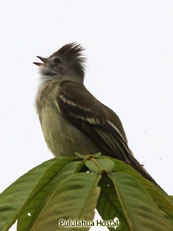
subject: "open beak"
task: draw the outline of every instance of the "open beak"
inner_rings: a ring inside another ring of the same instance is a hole
[[[44,65],[44,64],[48,62],[48,59],[44,58],[40,56],[35,56],[38,58],[42,61],[42,63],[40,62],[34,62],[32,63],[38,66]]]

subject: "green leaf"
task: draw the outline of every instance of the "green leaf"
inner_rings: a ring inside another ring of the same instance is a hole
[[[10,227],[23,212],[27,205],[34,196],[36,194],[42,189],[47,182],[42,178],[44,174],[48,171],[49,167],[59,164],[59,171],[65,165],[74,159],[72,158],[55,158],[40,165],[31,170],[27,173],[21,177],[4,191],[1,196],[0,199],[0,211],[2,211],[0,214],[0,219],[2,215],[2,219],[0,221],[0,223],[2,228],[0,230],[5,231]]]
[[[22,214],[19,218],[18,220],[17,229],[18,231],[29,230],[34,223],[41,211],[44,207],[47,201],[56,188],[59,183],[63,180],[68,177],[73,173],[80,170],[82,167],[84,163],[81,161],[75,161],[68,163],[64,166],[65,162],[58,161],[47,170],[43,176],[40,182],[41,187],[40,190],[31,197],[29,203],[25,208]],[[27,215],[29,214],[30,216]]]
[[[79,153],[75,152],[75,155],[81,159],[85,160],[86,159],[86,155],[83,155]]]
[[[110,159],[103,158],[99,159],[90,158],[92,159],[87,161],[86,161],[85,165],[89,168],[89,170],[95,173],[107,172],[111,172],[114,168],[114,164],[115,165],[113,161]]]
[[[86,160],[91,158],[92,157],[97,158],[101,157],[101,152],[95,154],[89,155],[91,154],[85,155],[75,152],[75,155],[79,157],[81,159],[82,159]]]
[[[101,188],[101,190],[97,205],[97,209],[99,213],[103,220],[113,220],[117,217],[119,221],[119,226],[114,228],[110,228],[108,227],[110,231],[115,231],[113,230],[120,231],[130,231],[129,227],[127,223],[126,218],[122,209],[122,207],[118,199],[117,194],[115,190],[115,188],[111,180],[104,174],[102,177],[102,178],[99,183],[99,185]]]
[[[49,200],[36,221],[31,230],[36,231],[40,230],[43,231],[49,231],[56,230],[60,231],[63,230],[67,230],[67,227],[60,227],[59,224],[60,219],[82,220],[81,219],[88,221],[92,221],[94,216],[94,209],[95,209],[100,190],[98,186],[98,182],[100,178],[100,175],[91,173],[92,174],[86,173],[75,173],[62,182],[54,193]],[[89,227],[84,229],[80,228],[80,230],[89,230]],[[76,227],[74,227],[72,230],[76,231]]]
[[[42,176],[47,169],[47,168],[53,164],[58,160],[56,159],[52,159],[48,161],[47,161],[36,167],[30,170],[29,172],[22,176],[11,185],[3,192],[0,195],[0,230],[4,231],[8,230],[11,225],[15,222],[18,216],[28,197],[34,188],[40,180]]]
[[[157,206],[161,209],[171,217],[173,218],[173,201],[170,197],[154,184],[147,180],[143,177],[134,169],[130,166],[123,162],[119,160],[111,158],[112,162],[113,160],[115,164],[114,170],[115,172],[119,172],[126,173],[131,176],[143,186],[147,191],[155,202]]]
[[[101,152],[99,152],[91,155],[95,158],[103,157],[102,156]]]
[[[155,230],[162,231],[169,231],[173,230],[173,228],[166,218],[165,220],[163,215],[147,192],[144,187],[143,187],[132,177],[124,173],[111,173],[110,176],[115,186],[116,191],[121,204],[128,223],[131,231],[151,231]]]

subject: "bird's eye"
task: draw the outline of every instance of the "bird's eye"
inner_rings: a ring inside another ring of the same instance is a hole
[[[61,62],[61,59],[58,57],[54,59],[54,63],[57,64]]]

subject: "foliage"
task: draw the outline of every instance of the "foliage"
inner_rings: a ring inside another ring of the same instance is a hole
[[[16,181],[3,192],[0,195],[0,231],[8,231],[14,222],[17,221],[17,230],[20,231],[58,231],[69,230],[76,231],[76,227],[67,228],[59,224],[61,220],[76,222],[80,225],[82,221],[87,222],[77,230],[89,230],[93,220],[95,207],[97,209],[103,220],[110,224],[109,221],[113,222],[116,217],[119,221],[118,227],[109,225],[109,230],[124,231],[151,231],[155,230],[164,231],[173,230],[173,199],[155,185],[145,179],[130,166],[119,160],[103,156],[99,153],[93,155],[83,156],[78,153],[76,158],[67,158],[62,157],[52,159],[32,169]]]

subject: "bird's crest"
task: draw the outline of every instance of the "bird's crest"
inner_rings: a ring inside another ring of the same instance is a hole
[[[53,56],[57,55],[62,56],[67,59],[77,59],[77,61],[81,62],[81,63],[85,61],[85,57],[83,56],[82,52],[84,49],[81,45],[74,42],[72,43],[67,44],[62,47],[56,52],[51,56]]]

